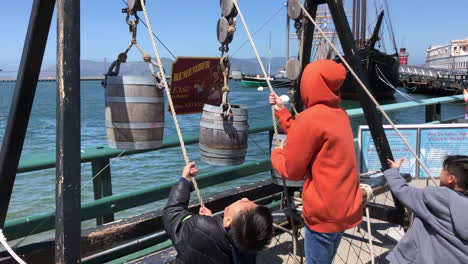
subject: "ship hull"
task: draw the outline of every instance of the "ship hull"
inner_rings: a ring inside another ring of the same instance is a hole
[[[398,57],[395,55],[390,55],[374,49],[372,52],[371,66],[368,73],[371,93],[379,100],[391,98],[393,97],[395,90],[390,86],[396,87],[399,80],[399,71],[398,73],[399,66]],[[341,97],[344,99],[359,99],[359,95],[358,88],[353,80],[354,77],[348,72],[346,79],[341,88]],[[360,50],[360,54],[363,64],[367,66],[367,61],[366,57],[367,51],[363,49],[364,50]]]
[[[241,82],[241,86],[245,88],[257,88],[261,86],[264,87],[268,86],[267,85],[266,79],[262,78],[242,77]],[[270,80],[270,82],[274,89],[275,88],[286,88],[291,86],[291,82],[289,79],[281,78],[277,78]]]

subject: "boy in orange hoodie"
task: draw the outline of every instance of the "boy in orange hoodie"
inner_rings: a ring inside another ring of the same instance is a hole
[[[303,215],[306,223],[305,242],[305,254],[307,263],[331,263],[333,259],[341,239],[343,231],[358,225],[362,219],[362,211],[361,207],[362,195],[359,186],[359,179],[354,148],[353,136],[349,118],[346,113],[339,105],[340,99],[339,90],[346,76],[346,71],[343,65],[330,60],[320,60],[307,65],[303,73],[301,83],[301,94],[302,100],[307,109],[297,115],[294,120],[280,98],[274,93],[270,94],[269,101],[274,106],[279,123],[287,135],[287,142],[284,148],[279,147],[271,152],[271,161],[273,166],[286,180],[302,180],[306,176],[303,188],[302,198],[303,202]]]

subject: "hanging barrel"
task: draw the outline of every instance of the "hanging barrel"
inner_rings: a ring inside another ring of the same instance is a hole
[[[162,143],[164,127],[164,102],[163,91],[156,86],[156,82],[152,76],[107,76],[104,85],[106,89],[105,95],[106,105],[105,113],[108,141],[109,146],[113,148],[126,149],[151,149],[160,147]]]
[[[222,107],[214,105],[204,104],[203,111],[200,122],[199,141],[201,160],[211,165],[226,166],[238,165],[244,162],[247,149],[248,133],[248,112],[246,108],[238,106],[231,105],[232,115],[225,120],[222,115],[223,111]]]
[[[271,173],[272,181],[276,184],[281,186],[285,185],[288,187],[302,187],[304,183],[304,180],[300,181],[297,181],[283,180],[282,176],[275,170],[273,169],[272,168]],[[277,137],[273,136],[271,148],[272,152],[278,145],[278,142]],[[286,134],[278,134],[278,137],[279,141],[285,141],[285,145],[286,143],[286,138],[287,138]]]

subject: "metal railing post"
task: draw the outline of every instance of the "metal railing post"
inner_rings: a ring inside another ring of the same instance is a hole
[[[112,186],[111,173],[110,166],[106,166],[110,163],[109,158],[101,158],[99,159],[95,159],[91,162],[92,166],[92,173],[94,177],[93,180],[93,186],[94,196],[95,200],[97,200],[107,196],[112,196]],[[114,221],[114,214],[109,214],[96,218],[97,225],[100,225]]]
[[[425,106],[425,122],[427,123],[435,121],[441,121],[441,104],[439,103],[436,104],[428,105]]]

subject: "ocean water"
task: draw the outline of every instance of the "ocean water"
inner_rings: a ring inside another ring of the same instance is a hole
[[[180,148],[164,150],[113,159],[111,167],[113,193],[118,194],[142,189],[166,183],[174,182],[180,175],[184,162]],[[55,209],[55,168],[34,172],[17,174],[8,214],[6,221]],[[56,89],[55,82],[39,82],[25,141],[22,157],[48,152],[55,152],[56,108]],[[104,90],[101,86],[99,81],[82,81],[81,86],[81,149],[103,146],[107,144],[104,111]],[[271,120],[270,108],[267,102],[268,88],[261,92],[250,88],[241,88],[239,82],[231,81],[230,103],[249,107],[249,126],[255,126],[258,121]],[[264,132],[250,136],[246,162],[268,158],[268,133]],[[10,105],[14,90],[15,83],[0,83],[0,140],[3,140]],[[423,123],[425,117],[424,106],[391,113],[392,120],[399,124]],[[269,177],[269,173],[263,173],[202,190],[203,195],[214,193]],[[91,167],[89,163],[84,163],[82,167],[82,202],[88,202],[93,200]],[[178,116],[183,133],[198,132],[200,114]],[[196,161],[201,173],[215,170],[220,167],[207,165],[200,161],[198,145],[192,145],[187,147],[190,159]],[[159,208],[164,205],[164,201],[160,201],[116,214],[116,219]],[[465,107],[461,104],[449,104],[442,107],[442,114],[444,118],[462,115]],[[165,136],[176,135],[172,117],[166,112]],[[344,108],[348,109],[360,107],[359,102],[346,100],[341,103]],[[383,103],[403,102],[409,100],[395,92],[395,99]],[[354,129],[365,122],[364,118],[354,118],[352,121]],[[426,99],[426,95],[411,94],[414,100]],[[288,89],[277,89],[278,94],[286,94]],[[84,222],[83,226],[93,225],[95,221]],[[399,91],[405,92],[403,88]]]

